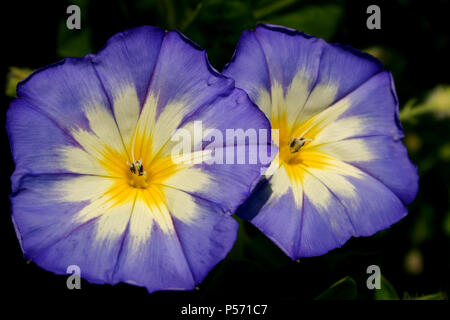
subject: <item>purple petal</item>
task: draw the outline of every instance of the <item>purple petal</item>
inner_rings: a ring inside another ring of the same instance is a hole
[[[16,227],[17,235],[20,240],[25,257],[33,261],[40,266],[57,274],[66,274],[67,266],[76,265],[80,267],[83,278],[95,283],[109,283],[120,248],[120,237],[111,237],[99,241],[95,238],[98,225],[111,218],[106,215],[100,218],[102,211],[96,217],[85,221],[80,221],[78,213],[88,205],[89,201],[70,202],[62,200],[62,192],[57,187],[63,182],[67,182],[76,178],[72,175],[42,175],[38,176],[26,176],[21,183],[21,190],[11,198],[13,217]]]
[[[272,25],[258,25],[255,31],[246,31],[242,34],[232,60],[224,69],[224,73],[234,78],[238,87],[243,88],[271,121],[273,126],[280,130],[280,151],[294,138],[304,137],[308,142],[299,152],[298,162],[290,162],[289,151],[280,154],[282,165],[269,180],[266,195],[252,195],[238,210],[239,215],[249,219],[294,259],[298,257],[319,255],[342,245],[351,236],[366,236],[388,227],[403,217],[407,211],[404,206],[413,200],[417,192],[417,170],[408,158],[406,149],[401,142],[403,132],[398,116],[398,101],[390,72],[383,72],[380,62],[368,55],[348,47],[326,43],[322,40],[291,29]],[[259,212],[245,215],[245,208],[258,208]],[[255,199],[260,202],[264,198],[265,202],[254,205]]]
[[[247,198],[253,185],[257,181],[276,153],[271,144],[271,137],[269,128],[270,124],[262,112],[254,112],[257,108],[242,90],[236,89],[229,95],[218,99],[213,103],[198,110],[189,120],[190,122],[201,121],[204,131],[212,127],[224,138],[221,144],[213,146],[214,138],[206,137],[203,141],[203,150],[211,150],[217,157],[218,163],[203,163],[193,166],[212,177],[212,183],[206,188],[193,192],[194,195],[219,203],[226,212],[233,213],[239,204]],[[231,136],[230,131],[239,130],[243,133],[237,132],[236,136]],[[267,162],[263,162],[261,155],[267,156]],[[175,187],[187,191],[181,186]],[[252,142],[249,138],[257,137]]]
[[[15,162],[15,170],[11,178],[12,182],[12,191],[16,192],[20,182],[20,178],[27,174],[34,175],[49,173],[67,173],[60,161],[60,156],[57,149],[62,146],[68,146],[77,147],[78,145],[71,135],[60,128],[57,123],[49,118],[21,99],[17,99],[12,102],[8,112],[8,119],[6,128],[10,136],[10,141],[13,158]]]
[[[196,198],[195,202],[198,206],[198,211],[195,220],[187,224],[175,218],[171,219],[176,232],[168,234],[162,231],[155,223],[149,232],[147,240],[137,242],[134,229],[138,229],[142,219],[137,216],[138,212],[134,212],[131,218],[127,233],[124,237],[121,252],[114,276],[114,282],[126,282],[145,286],[150,292],[158,290],[169,289],[179,290],[184,289],[193,289],[197,283],[201,282],[215,264],[224,258],[232,246],[236,238],[237,224],[230,216],[225,214],[217,206],[210,202]],[[172,190],[177,194],[183,191]]]
[[[109,39],[104,49],[92,57],[92,62],[108,94],[111,101],[115,100],[113,96],[126,86],[131,86],[135,88],[141,106],[143,105],[147,94],[149,85],[158,59],[165,33],[162,29],[155,27],[146,26],[137,28],[130,29],[115,35]]]
[[[82,277],[94,283],[116,283],[122,281],[146,287],[150,292],[166,289],[192,289],[230,250],[235,240],[237,224],[225,211],[232,211],[247,195],[252,185],[260,175],[264,164],[207,166],[197,165],[180,171],[177,183],[157,184],[151,186],[159,192],[148,204],[143,190],[133,189],[112,173],[100,170],[94,162],[100,159],[108,166],[124,167],[128,173],[127,161],[137,127],[153,139],[151,144],[144,144],[142,148],[152,149],[155,163],[161,160],[161,152],[176,129],[185,127],[195,120],[202,120],[207,127],[216,126],[220,132],[234,128],[271,129],[268,121],[242,90],[234,88],[234,81],[221,75],[209,65],[205,51],[178,32],[165,32],[157,28],[143,27],[126,31],[111,38],[106,47],[97,54],[78,59],[68,58],[34,73],[18,87],[18,99],[14,101],[8,113],[7,128],[16,166],[13,176],[12,216],[24,254],[40,266],[57,274],[65,274],[68,266],[74,264],[80,267]],[[202,178],[202,182],[182,178],[181,172],[186,171],[189,177]],[[270,134],[264,143],[270,145]]]

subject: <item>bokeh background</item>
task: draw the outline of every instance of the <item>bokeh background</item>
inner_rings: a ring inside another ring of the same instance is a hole
[[[69,56],[80,56],[98,51],[113,34],[128,28],[143,25],[159,26],[165,29],[178,29],[207,50],[212,65],[219,70],[230,60],[241,32],[261,22],[285,25],[333,42],[349,45],[376,56],[393,74],[401,106],[401,118],[406,135],[404,140],[412,160],[419,168],[420,188],[417,198],[409,207],[410,214],[397,224],[371,237],[351,239],[342,247],[322,256],[292,261],[249,223],[238,219],[240,226],[236,244],[225,260],[217,265],[197,290],[190,292],[160,292],[150,295],[154,301],[181,301],[214,302],[227,298],[287,303],[316,299],[448,299],[450,263],[450,138],[450,86],[449,71],[450,44],[448,34],[449,1],[439,0],[426,2],[407,0],[384,1],[260,0],[139,0],[135,1],[115,0],[73,1],[15,1],[2,8],[2,82],[1,125],[4,129],[6,111],[15,94],[16,83],[34,70]],[[3,253],[2,266],[6,288],[12,293],[34,297],[59,296],[149,296],[145,289],[124,284],[114,286],[89,284],[83,280],[81,290],[66,290],[66,276],[56,276],[23,259],[9,215],[10,176],[14,168],[5,129],[0,130],[2,149],[2,165],[0,169],[2,188],[1,232]],[[376,3],[381,9],[381,30],[367,30],[366,25],[366,7]],[[67,30],[66,25],[66,9],[72,3],[81,7],[81,30]],[[374,264],[380,266],[383,277],[381,290],[367,290],[367,267]]]

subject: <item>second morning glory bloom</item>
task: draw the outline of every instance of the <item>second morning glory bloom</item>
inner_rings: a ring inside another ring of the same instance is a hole
[[[170,137],[180,128],[190,133],[196,121],[201,122],[204,128],[213,128],[223,133],[229,129],[269,129],[270,125],[264,115],[248,98],[243,90],[235,88],[234,81],[221,75],[210,66],[205,51],[176,31],[166,32],[156,27],[141,27],[114,35],[99,53],[81,58],[68,58],[37,71],[18,86],[18,98],[12,102],[7,118],[7,128],[16,167],[12,177],[12,217],[24,256],[43,268],[58,274],[65,274],[68,267],[74,264],[80,268],[82,277],[93,283],[128,283],[146,287],[150,291],[169,289],[193,289],[230,250],[236,238],[237,224],[229,215],[248,195],[253,182],[261,175],[262,163],[244,164],[207,164],[200,162],[175,162],[171,153],[175,144]]]
[[[285,27],[270,25],[258,25],[254,31],[245,31],[240,38],[236,51],[224,74],[234,78],[238,87],[243,88],[266,115],[279,134],[277,161],[273,163],[267,174],[268,185],[261,191],[268,194],[267,199],[249,219],[292,258],[320,255],[342,245],[352,236],[368,236],[395,223],[407,214],[406,205],[414,200],[418,187],[418,177],[415,166],[409,161],[406,149],[401,141],[403,133],[398,116],[398,102],[391,73],[383,70],[381,64],[373,57],[348,47],[329,44],[322,40]]]

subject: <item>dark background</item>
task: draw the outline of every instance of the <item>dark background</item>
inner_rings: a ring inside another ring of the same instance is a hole
[[[450,188],[449,99],[447,95],[447,107],[430,111],[418,116],[404,118],[405,140],[411,158],[419,168],[420,188],[417,198],[409,207],[410,214],[394,226],[371,237],[351,239],[342,247],[320,257],[306,258],[294,263],[249,223],[241,221],[238,240],[227,258],[216,266],[197,290],[190,292],[159,292],[149,295],[145,288],[122,284],[114,286],[90,284],[83,280],[81,290],[67,290],[65,276],[57,276],[23,260],[10,218],[9,208],[10,176],[14,167],[5,130],[0,130],[2,152],[0,169],[2,192],[0,222],[2,230],[2,288],[11,296],[51,303],[54,299],[110,297],[140,298],[158,303],[220,303],[225,301],[241,303],[257,302],[295,304],[301,301],[312,300],[340,279],[347,277],[328,298],[366,300],[386,298],[415,299],[435,299],[449,297],[450,212],[449,203]],[[220,71],[231,57],[240,34],[245,29],[254,28],[257,22],[266,22],[290,26],[333,42],[349,45],[376,55],[393,74],[401,107],[408,103],[421,106],[433,89],[440,85],[449,85],[449,67],[450,47],[448,32],[449,1],[313,1],[223,0],[145,1],[96,0],[92,1],[10,1],[1,8],[2,36],[2,89],[8,84],[10,66],[37,69],[67,56],[81,56],[89,52],[97,52],[114,33],[139,25],[154,25],[169,29],[178,29],[207,50],[212,65]],[[366,287],[367,266],[378,264],[384,277],[383,290],[376,295]],[[71,31],[65,27],[68,4],[77,4],[81,7],[82,29]],[[381,30],[367,30],[366,25],[366,7],[375,3],[381,7]],[[4,129],[6,111],[12,97],[2,94],[0,121]]]

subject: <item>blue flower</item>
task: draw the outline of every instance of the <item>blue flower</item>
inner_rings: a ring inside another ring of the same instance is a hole
[[[250,218],[252,223],[268,236],[291,258],[320,255],[342,245],[352,236],[368,236],[395,223],[407,214],[406,205],[414,200],[418,187],[418,178],[416,167],[408,160],[407,151],[401,141],[403,133],[398,116],[398,102],[391,74],[383,70],[381,64],[373,57],[348,47],[329,44],[322,40],[291,29],[272,25],[258,25],[255,31],[244,31],[231,62],[225,67],[224,74],[235,79],[237,87],[244,89],[269,119],[273,129],[278,129],[278,156],[269,169],[267,175],[269,196],[256,215]]]
[[[81,58],[68,58],[37,71],[19,85],[17,99],[12,102],[7,117],[7,130],[16,167],[12,177],[12,217],[24,256],[43,268],[58,274],[66,274],[67,266],[78,265],[84,278],[93,283],[128,283],[146,287],[149,292],[166,289],[193,289],[230,250],[236,238],[237,223],[229,215],[248,195],[254,181],[260,176],[262,164],[235,164],[175,163],[171,155],[174,144],[171,138],[178,128],[192,130],[194,121],[201,121],[203,126],[224,132],[234,128],[270,129],[270,123],[243,91],[234,87],[234,81],[221,75],[211,67],[203,50],[176,31],[167,32],[155,27],[141,27],[114,35],[99,53]]]

